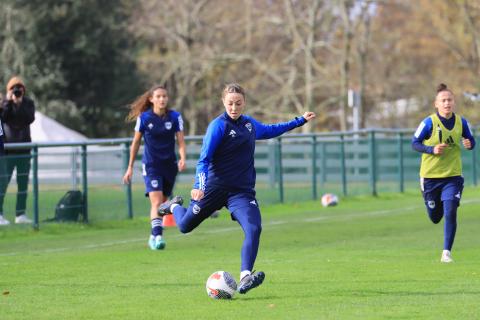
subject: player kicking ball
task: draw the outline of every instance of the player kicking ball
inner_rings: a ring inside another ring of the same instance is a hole
[[[241,251],[241,257],[240,282],[237,289],[239,293],[244,294],[263,283],[266,273],[253,271],[254,264],[257,256],[262,228],[260,211],[255,195],[255,184],[256,180],[254,162],[255,141],[277,137],[288,131],[301,126],[316,116],[313,112],[306,112],[301,116],[287,122],[270,125],[263,124],[251,117],[243,114],[246,104],[245,90],[239,84],[228,84],[224,89],[222,95],[222,101],[226,111],[210,123],[204,137],[200,157],[197,165],[195,182],[191,194],[191,201],[188,208],[182,207],[183,199],[178,196],[160,206],[159,211],[160,216],[173,213],[177,226],[182,233],[189,233],[216,211],[225,206],[230,212],[232,219],[240,224],[245,234]]]
[[[457,209],[460,204],[464,183],[462,172],[461,145],[471,151],[475,145],[475,140],[466,120],[453,112],[455,105],[454,95],[445,84],[439,84],[434,104],[437,112],[424,119],[420,124],[412,139],[412,145],[413,149],[422,153],[420,173],[421,188],[429,217],[434,224],[439,223],[444,216],[444,245],[441,257],[441,262],[448,263],[453,262],[451,254],[457,227]]]

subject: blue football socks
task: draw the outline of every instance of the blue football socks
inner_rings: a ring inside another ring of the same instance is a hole
[[[151,220],[151,235],[155,237],[159,235],[162,235],[163,231],[163,226],[162,228],[163,222],[162,224],[162,219],[158,218],[154,218],[156,219]]]

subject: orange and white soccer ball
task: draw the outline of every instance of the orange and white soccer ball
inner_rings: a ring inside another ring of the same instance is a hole
[[[336,206],[337,205],[339,201],[337,196],[335,194],[329,193],[327,193],[323,195],[321,199],[321,202],[324,207]]]
[[[227,272],[223,271],[216,271],[209,277],[206,283],[206,289],[208,296],[214,299],[231,299],[235,295],[237,288],[237,284],[235,280],[231,274]]]

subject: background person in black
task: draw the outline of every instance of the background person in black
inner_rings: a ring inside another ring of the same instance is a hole
[[[31,142],[30,125],[35,120],[35,106],[33,101],[25,96],[26,88],[22,80],[18,77],[13,77],[9,81],[6,87],[7,92],[0,111],[0,116],[3,122],[4,140],[5,143],[24,143]],[[20,150],[5,150],[5,159],[6,181],[0,184],[0,225],[8,225],[9,221],[4,216],[3,207],[7,186],[11,179],[14,169],[16,169],[17,191],[16,212],[15,223],[33,223],[25,214],[28,189],[28,184],[30,168],[30,149],[24,149]]]
[[[0,93],[0,192],[5,189],[5,184],[6,184],[5,180],[6,176],[5,169],[4,146],[4,140],[3,127],[1,115],[2,113],[2,107],[1,103],[3,98]],[[7,225],[10,223],[2,216],[4,215],[0,215],[0,226],[3,225]],[[3,194],[0,194],[0,197],[3,197]]]

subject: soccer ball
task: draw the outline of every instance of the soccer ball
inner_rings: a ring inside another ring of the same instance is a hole
[[[328,194],[324,194],[321,199],[321,202],[324,207],[336,206],[338,203],[338,198],[335,194],[327,193]]]
[[[214,299],[232,299],[237,289],[237,284],[236,282],[230,273],[223,271],[216,271],[209,277],[206,283],[206,289],[208,296]]]

